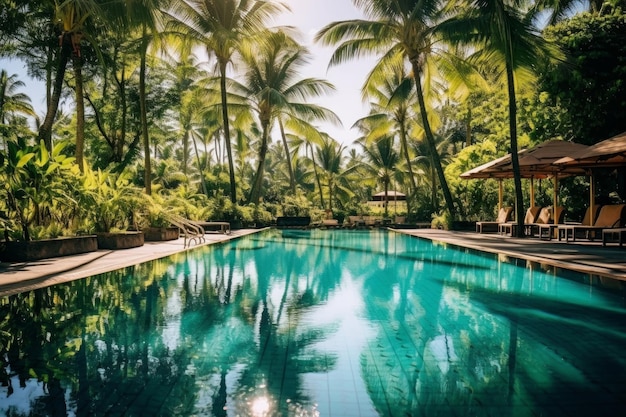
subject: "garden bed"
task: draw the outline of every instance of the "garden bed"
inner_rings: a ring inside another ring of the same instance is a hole
[[[104,233],[97,233],[98,249],[125,249],[143,246],[144,244],[144,233],[140,231],[134,231],[130,232]]]
[[[176,227],[150,227],[142,231],[144,232],[144,241],[164,241],[175,240],[179,238],[180,230]]]
[[[24,242],[25,241],[10,241],[4,243],[4,250],[0,252],[0,259],[7,262],[26,261],[30,261],[72,255],[96,251],[98,248],[98,242],[95,235],[87,236],[65,237]]]

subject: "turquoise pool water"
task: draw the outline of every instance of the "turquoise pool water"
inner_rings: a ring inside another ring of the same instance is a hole
[[[519,266],[502,259],[385,231],[271,230],[218,246],[206,247],[160,260],[58,286],[0,298],[0,416],[292,416],[624,416],[626,411],[626,306],[623,293],[600,288],[581,275],[562,277],[533,264]]]

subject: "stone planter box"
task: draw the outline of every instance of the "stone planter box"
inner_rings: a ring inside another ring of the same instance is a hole
[[[175,240],[179,238],[179,229],[176,227],[150,227],[142,231],[144,232],[144,241],[164,241]]]
[[[5,250],[0,253],[0,259],[4,261],[30,261],[78,254],[96,251],[98,248],[98,243],[95,235],[88,235],[90,236],[65,237],[24,242],[5,242]]]
[[[97,233],[98,249],[125,249],[143,246],[144,244],[144,236],[143,232],[120,232],[116,233]]]

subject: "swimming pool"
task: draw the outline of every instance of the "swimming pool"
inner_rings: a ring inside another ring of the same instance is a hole
[[[386,231],[300,230],[272,230],[129,268],[31,292],[0,298],[0,415],[23,416],[463,416],[618,416],[626,410],[626,305],[623,294],[598,289],[581,279],[562,278],[533,264],[521,266],[486,255]]]

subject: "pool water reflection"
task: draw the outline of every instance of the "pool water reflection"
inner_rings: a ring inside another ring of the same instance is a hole
[[[0,299],[0,415],[19,416],[561,416],[621,415],[626,408],[626,305],[623,294],[601,290],[582,279],[566,279],[532,266],[520,267],[493,256],[464,251],[391,232],[327,230],[272,230],[232,241],[86,279]]]

